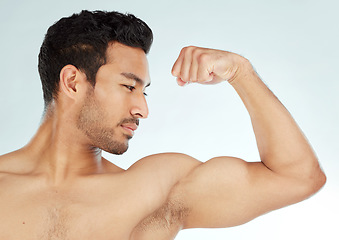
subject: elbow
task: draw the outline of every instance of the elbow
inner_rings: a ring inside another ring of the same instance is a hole
[[[325,174],[320,165],[318,158],[314,155],[313,156],[306,158],[304,158],[304,160],[303,164],[299,166],[299,179],[301,180],[302,184],[304,187],[306,195],[309,197],[313,195],[322,189],[326,183],[327,179],[326,175]]]
[[[313,195],[323,188],[324,185],[326,184],[327,178],[324,172],[319,167],[310,177],[308,180],[308,187],[307,187],[309,195],[308,193],[308,195],[311,196]]]
[[[304,199],[308,198],[320,191],[324,186],[326,184],[327,178],[324,172],[321,168],[320,166],[317,158],[313,158],[313,159],[312,163],[299,165],[298,167],[298,171],[294,172],[294,174],[297,173],[297,175],[294,175],[296,180],[300,183],[294,186],[298,186],[300,195],[301,198]]]
[[[327,178],[324,172],[320,169],[319,168],[319,172],[317,177],[315,181],[315,192],[319,191],[322,187],[326,184]]]

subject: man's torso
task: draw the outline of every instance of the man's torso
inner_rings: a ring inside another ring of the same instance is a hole
[[[180,167],[173,161],[174,155],[169,157],[169,163],[161,167],[161,161],[166,162],[163,157],[158,156],[159,162],[155,164],[150,160],[145,160],[145,165],[141,162],[129,170],[90,176],[84,176],[58,186],[52,186],[48,184],[47,176],[40,174],[25,174],[10,172],[0,169],[0,239],[10,240],[15,239],[93,239],[102,240],[117,239],[121,240],[164,239],[173,239],[181,227],[181,221],[185,214],[186,208],[179,203],[167,198],[177,182],[180,175],[185,175],[191,167],[197,164],[192,162]]]

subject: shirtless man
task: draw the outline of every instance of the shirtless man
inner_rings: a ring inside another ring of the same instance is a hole
[[[13,240],[44,239],[149,240],[172,240],[181,229],[212,227],[223,228],[243,224],[264,213],[301,201],[315,193],[324,185],[326,178],[320,167],[316,157],[306,139],[286,109],[260,79],[247,59],[231,52],[193,47],[183,48],[171,71],[180,86],[191,82],[206,84],[224,84],[228,81],[240,96],[250,114],[262,162],[249,162],[233,157],[218,157],[203,163],[189,156],[177,153],[167,153],[148,156],[138,161],[127,170],[117,167],[101,156],[102,149],[114,154],[122,154],[128,149],[128,142],[137,128],[140,119],[147,118],[148,110],[144,94],[150,82],[146,56],[152,41],[152,32],[145,23],[131,15],[125,15],[114,12],[109,13],[84,11],[69,18],[63,18],[48,30],[39,55],[39,71],[44,91],[45,111],[42,123],[36,134],[26,146],[19,150],[0,157],[0,239]]]

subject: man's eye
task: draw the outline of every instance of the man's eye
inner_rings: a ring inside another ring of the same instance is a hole
[[[125,87],[131,91],[132,91],[136,88],[134,86],[124,85]]]
[[[144,96],[148,96],[148,94],[144,92],[144,94],[143,92]]]

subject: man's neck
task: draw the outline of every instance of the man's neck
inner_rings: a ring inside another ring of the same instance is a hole
[[[48,180],[52,185],[57,185],[67,180],[78,176],[95,174],[103,172],[103,164],[101,154],[101,150],[93,147],[86,141],[86,137],[81,134],[77,128],[65,119],[60,119],[52,117],[45,117],[35,136],[32,139],[24,148],[30,161],[33,173],[42,173],[48,175]]]

